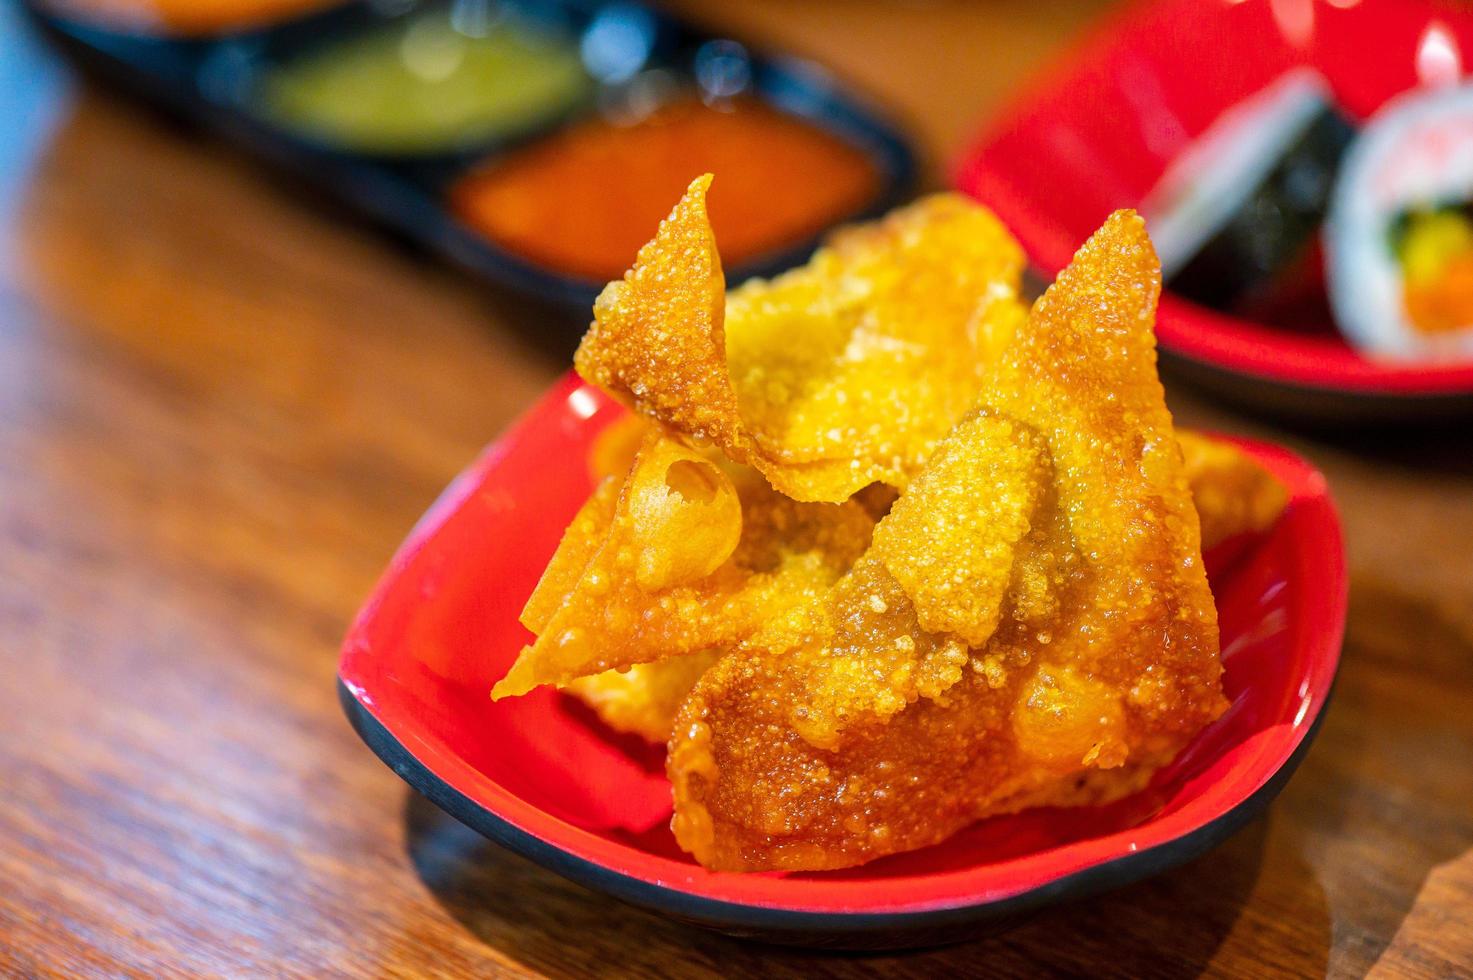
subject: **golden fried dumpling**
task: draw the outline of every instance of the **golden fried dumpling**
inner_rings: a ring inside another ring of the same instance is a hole
[[[1037,805],[1099,802],[1132,793],[1222,709],[1215,609],[1202,567],[1197,519],[1155,367],[1153,318],[1160,269],[1140,218],[1122,211],[1090,240],[1009,341],[984,388],[984,411],[956,428],[876,530],[876,544],[831,591],[752,636],[703,674],[676,718],[667,767],[675,790],[674,830],[679,843],[707,867],[728,870],[839,868],[938,842],[979,817]],[[930,550],[945,556],[969,587],[948,592],[944,570],[914,559]],[[985,501],[997,526],[968,519],[967,509]]]
[[[675,715],[702,674],[719,659],[720,651],[711,650],[675,656],[655,662],[637,664],[624,670],[609,670],[596,675],[578,678],[568,683],[563,690],[589,706],[605,724],[617,731],[640,736],[652,742],[664,743],[668,740]]]
[[[1238,535],[1260,533],[1272,525],[1287,503],[1287,490],[1265,469],[1235,446],[1194,432],[1178,429],[1177,433],[1195,505],[1200,516],[1204,552]],[[669,738],[678,709],[702,673],[718,658],[711,652],[644,664],[623,673],[613,671],[572,683],[566,690],[586,702],[611,727],[663,743]],[[886,514],[894,503],[894,493],[877,484],[855,499],[874,500],[873,512],[877,520]],[[883,536],[874,543],[879,549]]]
[[[638,415],[628,414],[610,424],[596,436],[588,452],[588,465],[590,473],[596,484],[608,477],[623,478],[628,474],[638,450],[654,427],[649,421]]]
[[[704,206],[709,175],[695,180],[624,279],[608,285],[595,304],[595,318],[574,359],[580,374],[646,416],[695,441],[717,445],[733,460],[757,467],[777,490],[797,500],[839,502],[875,481],[903,488],[937,442],[975,402],[996,337],[1007,337],[1024,314],[1017,296],[1024,256],[1018,244],[990,212],[956,195],[927,198],[872,224],[842,231],[806,265],[771,281],[752,281],[726,297],[721,264]]]
[[[802,504],[777,494],[754,471],[718,462],[650,427],[623,482],[607,477],[572,522],[524,610],[522,622],[537,635],[493,690],[493,699],[522,694],[540,684],[565,684],[575,678],[658,659],[736,644],[788,605],[821,595],[868,546],[874,519],[859,503]]]
[[[1182,430],[1178,432],[1186,472],[1200,520],[1203,550],[1207,551],[1232,538],[1265,530],[1276,521],[1288,503],[1288,490],[1266,469],[1234,445],[1193,432]]]
[[[947,431],[975,405],[988,360],[987,340],[1027,315],[1018,293],[1024,258],[1020,247],[996,217],[975,202],[955,194],[938,194],[891,213],[881,220],[840,230],[805,264],[769,281],[751,280],[728,294],[726,310],[726,358],[744,423],[766,455],[788,464],[826,461],[836,465],[858,461],[868,479],[903,488]]]
[[[1049,467],[1046,444],[1033,431],[1013,421],[984,413],[963,421],[941,445],[906,493],[900,497],[875,532],[872,551],[914,604],[920,626],[929,632],[951,634],[973,646],[981,646],[996,630],[1014,568],[1048,485]]]
[[[608,284],[595,301],[593,321],[574,356],[576,372],[639,413],[699,442],[741,448],[743,433],[734,392],[726,372],[724,320],[725,280],[705,206],[705,193],[712,179],[708,174],[695,180],[622,279]]]

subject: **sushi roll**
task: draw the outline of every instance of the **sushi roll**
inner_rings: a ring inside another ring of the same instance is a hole
[[[1348,155],[1332,203],[1326,234],[1328,287],[1336,318],[1348,340],[1369,354],[1402,359],[1443,359],[1473,356],[1473,84],[1437,90],[1412,92],[1390,103],[1375,116]]]
[[[1218,310],[1236,312],[1273,305],[1275,294],[1296,289],[1295,281],[1313,264],[1337,169],[1355,133],[1354,125],[1335,106],[1326,80],[1312,69],[1299,67],[1221,115],[1167,170],[1141,206],[1160,256],[1167,285],[1179,295]]]

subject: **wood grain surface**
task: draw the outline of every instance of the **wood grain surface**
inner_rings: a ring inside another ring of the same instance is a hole
[[[595,895],[489,845],[414,795],[361,745],[342,717],[332,689],[337,645],[350,616],[415,518],[462,465],[565,367],[569,341],[539,312],[498,297],[328,210],[206,140],[70,77],[0,5],[0,576],[0,975],[466,976],[493,973],[660,976],[1086,975],[1099,976],[1443,976],[1473,973],[1473,445],[1469,426],[1391,435],[1293,432],[1229,414],[1172,385],[1171,403],[1185,422],[1286,441],[1326,470],[1345,514],[1354,590],[1343,672],[1323,731],[1297,776],[1267,816],[1197,863],[1098,900],[1054,910],[994,939],[919,954],[846,957],[754,946],[660,920]],[[1019,79],[1053,58],[1104,5],[1086,0],[760,0],[739,5],[686,5],[695,16],[819,57],[888,100],[912,123],[932,161],[946,161]]]

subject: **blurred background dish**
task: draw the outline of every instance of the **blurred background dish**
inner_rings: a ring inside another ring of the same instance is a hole
[[[1434,358],[1473,360],[1473,85],[1464,84],[1408,93],[1391,101],[1368,124],[1364,137],[1354,144],[1337,186],[1328,226],[1330,292],[1338,321],[1350,339],[1369,352],[1403,360]]]
[[[1339,164],[1357,129],[1336,107],[1327,81],[1313,68],[1299,66],[1227,110],[1170,163],[1140,206],[1162,261],[1163,278],[1175,294],[1200,304],[1290,329],[1313,329],[1328,325],[1318,240]]]
[[[103,77],[213,132],[329,197],[504,290],[550,303],[559,313],[538,323],[573,340],[603,282],[618,276],[691,178],[703,171],[720,172],[711,200],[730,281],[779,271],[804,259],[831,226],[880,214],[910,194],[917,166],[908,137],[887,115],[812,61],[780,55],[693,27],[650,6],[619,0],[588,4],[567,0],[426,0],[392,5],[357,2],[297,17],[283,8],[274,23],[205,38],[184,39],[125,31],[113,19],[69,20],[43,6],[30,8],[62,48]]]
[[[1445,120],[1439,130],[1451,144],[1440,164],[1441,184],[1406,188],[1398,210],[1379,224],[1345,219],[1345,200],[1368,201],[1360,161],[1377,142],[1378,114],[1390,101],[1459,100],[1440,93],[1460,79],[1462,51],[1473,51],[1473,11],[1421,0],[1400,3],[1352,2],[1212,3],[1168,0],[1135,5],[1087,40],[1061,72],[1042,77],[958,164],[957,182],[1000,212],[1046,273],[1062,266],[1071,242],[1114,207],[1141,207],[1161,245],[1167,279],[1158,328],[1164,363],[1181,375],[1253,409],[1300,419],[1383,421],[1473,412],[1473,356],[1448,338],[1473,336],[1473,323],[1454,325],[1464,314],[1465,204],[1473,189],[1473,128]],[[1413,306],[1441,325],[1436,345],[1407,328]],[[1373,307],[1354,292],[1379,269],[1388,299]]]
[[[346,32],[269,69],[259,83],[258,108],[270,119],[311,139],[352,151],[394,154],[444,153],[520,132],[567,111],[588,95],[594,84],[579,55],[576,39],[556,24],[538,23],[514,11],[491,12],[482,5],[437,6],[382,25]]]
[[[72,54],[140,94],[224,135],[315,188],[504,289],[554,303],[563,313],[544,322],[571,335],[603,281],[616,277],[693,173],[717,172],[711,203],[731,280],[773,273],[802,259],[831,226],[882,212],[914,189],[916,162],[904,132],[814,63],[777,56],[626,0],[408,0],[404,3],[216,0],[194,11],[193,29],[171,28],[171,1],[37,0],[36,13]],[[1390,4],[1358,0],[1207,3],[1167,0],[1133,5],[1086,44],[1064,70],[1039,82],[957,168],[957,183],[991,203],[1018,232],[1043,272],[1054,272],[1074,242],[1115,206],[1138,206],[1150,221],[1167,277],[1160,343],[1177,372],[1251,407],[1288,416],[1376,421],[1468,413],[1473,401],[1473,89],[1459,88],[1464,48],[1473,45],[1473,12],[1427,0]]]
[[[715,173],[710,200],[712,223],[722,243],[721,259],[735,267],[776,248],[808,240],[846,216],[861,210],[881,189],[881,174],[865,152],[821,128],[747,96],[707,103],[694,94],[679,97],[631,119],[596,117],[483,164],[456,182],[449,191],[455,212],[494,242],[545,265],[591,281],[619,278],[694,174]]]

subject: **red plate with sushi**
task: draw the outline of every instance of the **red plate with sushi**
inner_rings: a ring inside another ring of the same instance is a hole
[[[1473,413],[1473,86],[1463,69],[1473,58],[1473,9],[1421,0],[1167,0],[1137,5],[1113,20],[1067,57],[1067,70],[1048,74],[965,155],[956,172],[956,184],[997,211],[1049,277],[1069,261],[1074,245],[1116,207],[1139,207],[1150,222],[1168,277],[1157,324],[1164,363],[1177,374],[1258,409],[1324,419],[1392,420]]]

